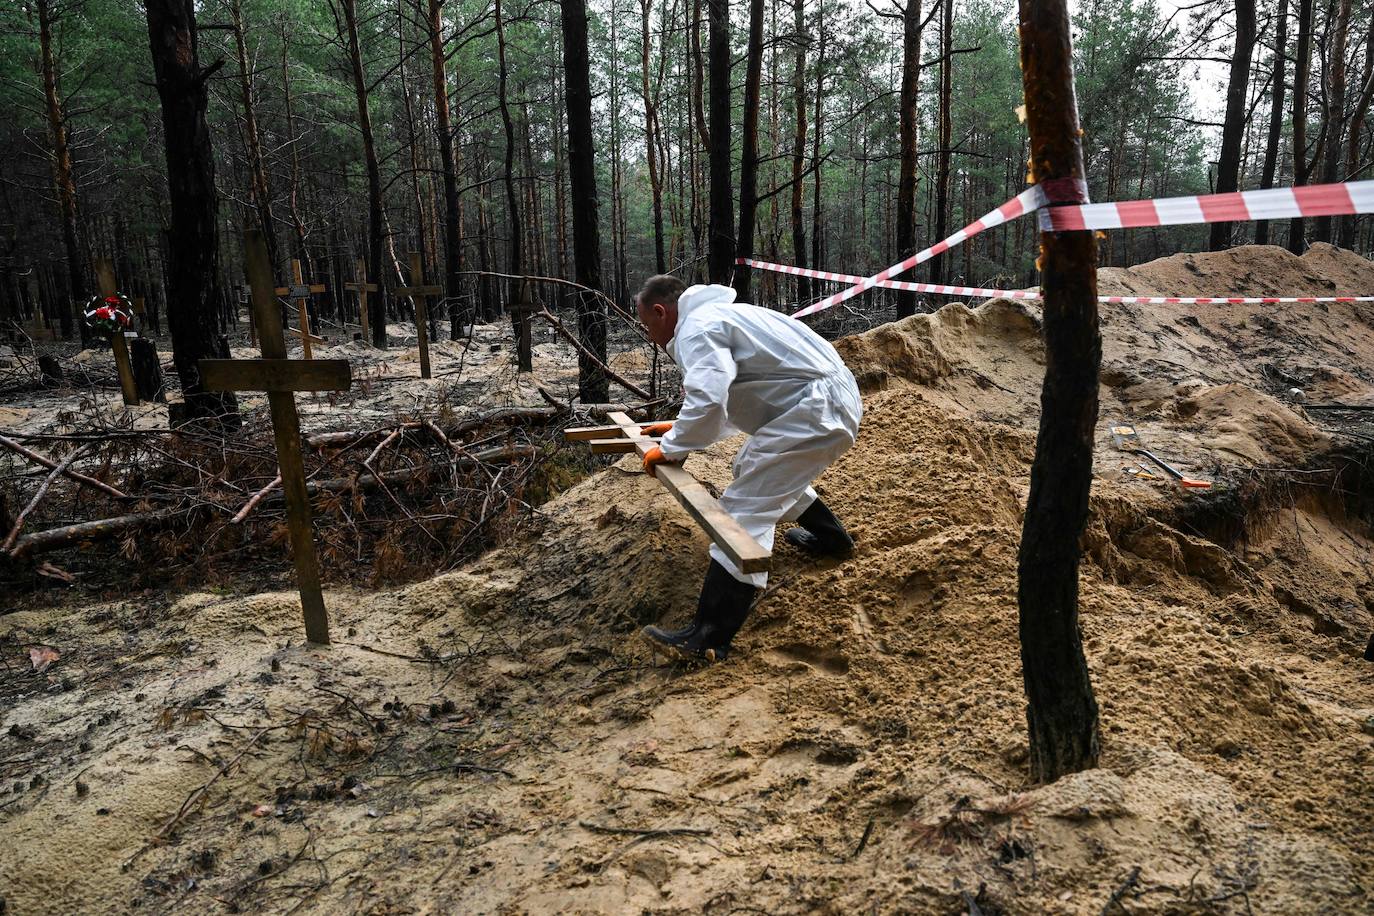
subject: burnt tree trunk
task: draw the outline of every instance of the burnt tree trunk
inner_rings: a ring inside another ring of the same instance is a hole
[[[173,358],[183,393],[185,419],[211,421],[235,429],[239,421],[234,393],[206,391],[201,385],[197,362],[206,358],[229,358],[228,345],[218,332],[216,317],[221,301],[218,256],[218,201],[210,136],[205,116],[208,101],[207,80],[220,65],[200,67],[193,0],[146,0],[146,9],[151,51],[164,128],[169,195],[170,229],[168,237],[168,322],[173,344]]]
[[[1346,167],[1346,180],[1352,180],[1360,168],[1360,145],[1368,112],[1374,100],[1374,21],[1372,19],[1366,41],[1366,70],[1364,83],[1350,116],[1350,128],[1348,132]],[[1351,214],[1340,218],[1339,243],[1340,247],[1354,250],[1356,241],[1356,218]]]
[[[448,94],[441,11],[443,0],[428,0],[428,23],[435,102],[435,126],[438,142],[442,174],[445,222],[444,248],[445,270],[445,291],[448,298],[451,336],[455,338],[473,322],[473,308],[462,303],[463,239],[461,202],[457,179],[457,168]]]
[[[656,274],[663,274],[667,269],[664,242],[664,229],[662,209],[662,183],[657,153],[659,132],[657,121],[656,91],[651,89],[650,72],[650,0],[640,0],[641,10],[641,89],[645,112],[645,145],[652,200]]]
[[[1087,518],[1097,412],[1101,344],[1096,297],[1096,245],[1091,231],[1041,232],[1041,259],[1046,367],[1041,399],[1042,410],[1018,561],[1019,628],[1029,730],[1031,775],[1046,782],[1096,765],[1099,752],[1098,711],[1082,646],[1078,620],[1078,578],[1081,538]],[[1073,78],[1071,38],[1067,0],[1020,0],[1021,59],[1031,150],[1032,180],[1038,183],[1086,181]]]
[[[568,152],[573,230],[573,257],[576,282],[593,291],[601,290],[599,218],[592,117],[586,0],[561,0],[568,129]],[[592,292],[582,291],[577,296],[579,338],[588,353],[579,352],[579,396],[584,404],[609,401],[607,379],[602,368],[606,361],[607,314],[603,301]]]
[[[1273,188],[1283,124],[1283,104],[1285,96],[1284,78],[1285,74],[1288,8],[1288,0],[1279,0],[1276,22],[1276,33],[1274,47],[1270,118],[1261,175],[1260,189]],[[1257,221],[1254,241],[1257,246],[1269,244],[1270,220]]]
[[[494,8],[498,54],[498,102],[506,141],[503,179],[507,198],[509,230],[509,256],[508,271],[513,277],[509,284],[508,303],[511,310],[513,331],[517,340],[518,370],[524,372],[532,371],[532,355],[526,343],[529,313],[520,309],[525,299],[525,284],[521,276],[524,270],[521,209],[514,178],[515,146],[514,126],[508,102],[508,75],[505,33],[501,0],[496,0]]]
[[[763,0],[750,0],[750,13],[742,129],[742,152],[740,170],[740,200],[739,229],[736,239],[736,257],[753,257],[758,201],[759,144],[758,127],[761,99],[764,4]],[[741,266],[735,276],[735,287],[742,301],[750,302],[752,269]]]
[[[734,259],[734,223],[731,172],[731,55],[729,43],[729,0],[708,0],[709,134],[709,205],[707,265],[709,282],[714,283],[729,283]]]
[[[1312,0],[1299,0],[1297,48],[1295,63],[1292,119],[1294,174],[1294,186],[1307,185],[1310,170],[1306,146],[1307,126],[1307,101],[1312,39]],[[1306,245],[1304,220],[1300,217],[1291,218],[1288,245],[1290,252],[1300,255],[1304,252]]]
[[[1231,61],[1215,193],[1226,193],[1238,191],[1242,150],[1247,124],[1247,90],[1256,32],[1255,0],[1235,0],[1235,14],[1236,20],[1235,47]],[[1209,237],[1209,250],[1217,251],[1231,247],[1232,223],[1211,223]]]
[[[1343,148],[1341,140],[1344,125],[1346,81],[1346,55],[1352,0],[1338,0],[1333,40],[1328,59],[1330,77],[1326,89],[1325,124],[1324,129],[1325,143],[1321,182],[1332,183],[1338,180]],[[1313,229],[1313,240],[1329,243],[1333,241],[1333,216],[1328,215],[1317,218]]]
[[[900,165],[896,211],[896,245],[899,257],[907,257],[916,243],[916,193],[918,174],[917,147],[919,116],[918,97],[922,24],[921,19],[921,0],[907,0],[903,13],[903,62],[899,102]],[[915,314],[917,295],[913,292],[898,292],[897,297],[897,318],[903,318]]]

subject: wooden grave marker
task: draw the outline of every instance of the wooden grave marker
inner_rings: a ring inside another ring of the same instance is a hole
[[[305,284],[300,259],[291,259],[293,283],[290,287],[274,287],[273,292],[279,296],[290,296],[299,314],[299,334],[303,347],[303,358],[307,360],[312,359],[312,341],[321,341],[325,340],[310,333],[309,307],[311,296],[326,292],[326,286],[322,284]],[[256,296],[256,283],[250,275],[249,282]],[[257,312],[256,298],[254,299],[254,314]]]
[[[130,359],[128,343],[123,330],[116,330],[111,339],[113,352],[124,404],[128,406],[137,406],[140,401]],[[105,297],[117,294],[113,264],[110,258],[102,257],[97,260],[97,271],[100,294]]]
[[[771,553],[760,545],[737,521],[724,510],[702,483],[679,464],[658,464],[654,469],[656,479],[669,491],[728,557],[745,573],[764,572],[771,568]],[[565,432],[565,439],[572,441],[590,441],[597,452],[633,451],[642,458],[658,440],[641,435],[640,431],[644,424],[634,422],[626,413],[613,411],[606,414],[614,425],[574,429]],[[608,440],[618,437],[629,447],[609,444]]]
[[[360,323],[363,341],[369,345],[371,344],[370,331],[370,319],[367,300],[369,292],[378,292],[378,285],[374,282],[368,282],[366,278],[366,263],[364,259],[360,258],[355,261],[355,280],[344,284],[345,289],[356,292],[358,296]]]
[[[423,284],[422,260],[419,252],[412,252],[409,256],[411,286],[396,288],[396,294],[410,296],[414,302],[420,360],[421,377],[427,379],[431,377],[428,331],[428,300],[432,297],[443,296],[443,286]]]
[[[272,271],[263,237],[259,230],[248,230],[245,235],[245,259],[252,295],[252,303],[259,330],[262,358],[246,360],[201,359],[198,364],[203,385],[209,390],[265,391],[268,397],[292,547],[307,638],[312,643],[326,645],[330,643],[328,617],[323,600],[318,561],[313,538],[310,506],[302,459],[300,430],[293,392],[347,390],[351,385],[351,369],[347,360],[288,360],[280,313],[274,297]]]

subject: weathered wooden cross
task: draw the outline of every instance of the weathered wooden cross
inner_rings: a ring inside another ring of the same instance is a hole
[[[397,294],[411,296],[414,302],[420,360],[421,377],[428,379],[431,375],[428,334],[428,300],[432,297],[443,296],[443,287],[436,285],[425,285],[423,281],[422,260],[420,253],[412,252],[409,256],[411,286],[396,288]]]
[[[771,553],[760,545],[737,521],[724,510],[702,483],[678,464],[659,464],[654,468],[656,478],[675,498],[731,560],[745,573],[763,572],[771,568]],[[641,425],[622,412],[608,412],[607,417],[615,425],[566,429],[563,436],[569,441],[587,441],[594,453],[634,453],[642,458],[658,441],[641,434]]]
[[[199,360],[202,385],[213,391],[267,391],[290,534],[307,638],[312,643],[329,644],[328,614],[323,601],[318,561],[313,540],[311,514],[302,457],[300,430],[293,392],[347,390],[352,384],[348,360],[288,360],[280,313],[273,295],[272,271],[263,237],[259,230],[248,230],[245,239],[245,262],[252,293],[252,304],[261,343],[262,360]]]
[[[290,296],[299,314],[299,335],[302,341],[304,359],[312,359],[312,340],[319,341],[323,338],[312,337],[310,330],[309,305],[311,297],[326,291],[325,284],[305,284],[300,259],[291,259],[293,283],[290,287],[274,287],[273,292],[279,296]],[[253,280],[250,276],[250,284],[256,288]],[[254,310],[256,315],[256,299],[254,299]]]
[[[376,283],[366,281],[366,262],[360,258],[356,260],[355,273],[355,280],[344,284],[346,290],[355,291],[358,296],[360,323],[363,341],[367,344],[371,343],[369,328],[370,319],[367,300],[369,292],[375,292],[379,289]]]
[[[128,344],[123,330],[116,330],[111,337],[112,348],[122,393],[123,401],[126,406],[135,406],[140,403],[129,354]],[[115,295],[117,291],[112,260],[106,257],[97,258],[97,271],[100,294],[105,297]]]

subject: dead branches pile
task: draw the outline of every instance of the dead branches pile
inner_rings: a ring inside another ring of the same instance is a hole
[[[247,568],[286,571],[290,562],[284,507],[270,426],[259,416],[231,439],[192,429],[85,428],[59,434],[0,433],[0,578],[31,581],[34,573],[55,578],[98,575],[100,568],[117,568],[119,580],[129,584],[167,575],[200,581]],[[370,429],[329,431],[305,437],[305,461],[322,569],[326,580],[374,584],[406,580],[447,568],[505,539],[536,515],[534,509],[563,485],[591,470],[589,458],[559,447],[559,430],[608,409],[635,409],[626,405],[594,405],[575,412],[550,406],[504,408],[447,420],[401,418]],[[36,558],[80,547],[59,561],[64,569]],[[86,550],[96,543],[115,545],[116,549]]]

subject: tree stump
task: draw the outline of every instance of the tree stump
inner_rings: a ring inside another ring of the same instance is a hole
[[[141,337],[130,339],[132,372],[139,399],[146,402],[166,403],[163,376],[156,345],[153,341]]]
[[[63,371],[56,357],[50,354],[41,354],[38,359],[38,365],[41,377],[41,385],[45,388],[54,388],[61,387],[63,383]]]

